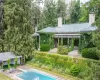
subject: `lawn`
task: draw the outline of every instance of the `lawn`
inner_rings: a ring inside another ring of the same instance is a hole
[[[6,76],[1,73],[0,74],[0,80],[13,80],[11,79],[10,78]]]

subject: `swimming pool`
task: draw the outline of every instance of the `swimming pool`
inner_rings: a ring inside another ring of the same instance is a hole
[[[55,80],[57,79],[50,76],[40,73],[33,71],[26,71],[28,72],[23,72],[23,73],[18,75],[18,77],[19,77],[24,80]]]

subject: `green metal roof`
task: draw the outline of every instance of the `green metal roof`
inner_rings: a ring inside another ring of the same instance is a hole
[[[66,24],[61,26],[63,27],[48,27],[38,31],[36,32],[41,33],[79,33],[83,31],[92,31],[96,30],[96,27],[93,27],[88,24],[90,23],[78,23],[80,24],[76,23],[78,24]]]

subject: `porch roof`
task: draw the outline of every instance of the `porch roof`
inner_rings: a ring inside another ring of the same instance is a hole
[[[54,38],[80,38],[81,34],[54,34]]]
[[[85,32],[89,31],[93,31],[96,30],[95,26],[93,27],[88,24],[90,23],[76,23],[78,24],[74,23],[76,24],[70,24],[62,25],[62,27],[48,27],[38,31],[36,32],[41,33],[61,33],[59,34],[64,33],[69,33],[67,34],[72,33],[79,33],[85,31]]]
[[[21,56],[17,56],[15,55],[11,52],[2,52],[4,53],[0,53],[0,61],[7,61],[9,59],[13,59],[17,57],[18,58],[22,57]]]

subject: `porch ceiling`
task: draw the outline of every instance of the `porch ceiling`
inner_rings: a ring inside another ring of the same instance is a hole
[[[54,38],[80,38],[81,34],[54,34]]]

